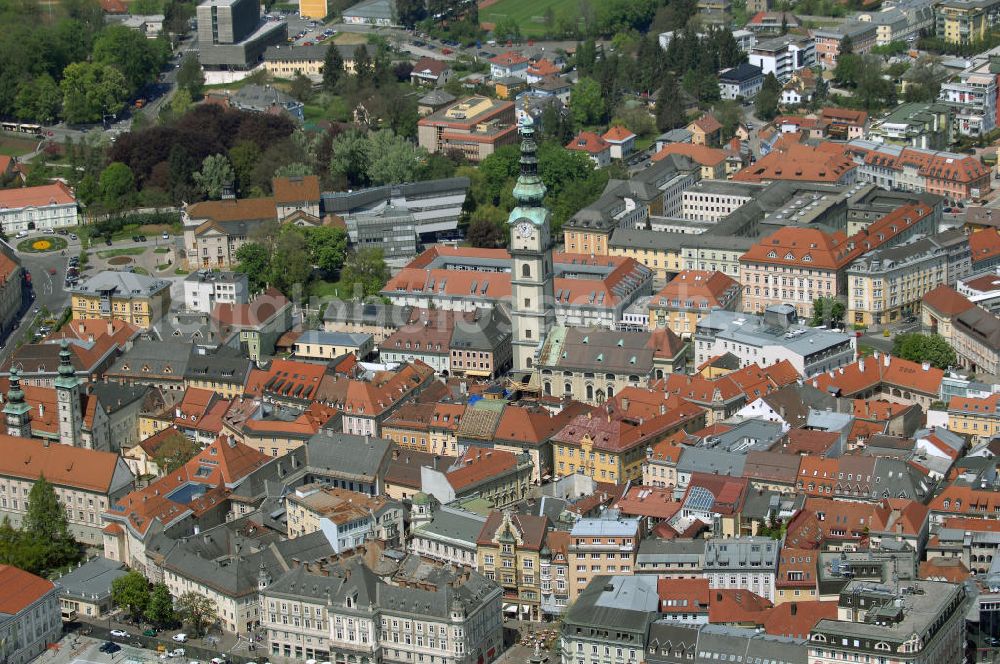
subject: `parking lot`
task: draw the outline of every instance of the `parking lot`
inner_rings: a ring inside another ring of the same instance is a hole
[[[337,33],[334,29],[325,25],[320,21],[301,18],[294,13],[287,13],[273,12],[267,15],[269,20],[286,22],[288,29],[288,42],[297,46],[303,46],[320,44],[333,37]]]

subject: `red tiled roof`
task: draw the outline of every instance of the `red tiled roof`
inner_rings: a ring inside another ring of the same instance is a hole
[[[673,307],[709,309],[726,306],[740,291],[740,283],[720,271],[683,270],[654,295],[650,305],[669,309]]]
[[[281,394],[297,394],[303,398],[314,398],[326,370],[325,365],[294,360],[274,359],[267,369],[253,368],[250,373],[245,390],[246,395],[260,397],[265,391]]]
[[[509,51],[490,58],[490,62],[497,65],[506,67],[528,63],[529,59],[514,51]]]
[[[971,257],[973,264],[992,259],[1000,254],[1000,229],[987,229],[974,232],[969,237],[969,242]]]
[[[708,614],[710,595],[709,580],[704,578],[686,579],[676,579],[659,578],[656,582],[661,614]]]
[[[54,584],[48,580],[13,566],[7,565],[0,565],[0,614],[14,615],[27,608],[54,588]]]
[[[663,412],[639,421],[630,418],[624,419],[621,413],[607,403],[595,412],[576,416],[551,439],[565,445],[577,446],[583,444],[584,438],[590,439],[594,450],[615,453],[619,453],[657,441],[671,429],[682,428],[688,422],[703,416],[704,409],[681,398],[664,396]]]
[[[435,76],[439,76],[449,68],[449,63],[425,56],[420,58],[413,66],[412,71],[419,74],[427,74]]]
[[[708,134],[716,132],[722,129],[721,123],[710,113],[706,113],[695,120],[688,125],[689,127],[694,126]]]
[[[524,549],[536,551],[541,551],[549,524],[548,517],[515,513],[511,515],[511,525],[517,529],[521,542],[517,545],[518,549]],[[503,524],[504,513],[499,510],[492,510],[477,537],[477,546],[493,545],[498,530]]]
[[[849,172],[855,169],[856,165],[848,156],[800,143],[779,146],[757,161],[734,174],[732,179],[736,181],[757,182],[777,180],[786,180],[812,182],[838,182]]]
[[[963,312],[971,308],[975,305],[951,286],[945,284],[941,284],[924,295],[922,299],[922,304],[931,308],[938,313],[947,316],[953,316]]]
[[[31,187],[13,188],[0,190],[0,207],[11,209],[30,207],[43,207],[51,205],[60,205],[74,203],[76,199],[71,189],[65,184],[61,182]]]
[[[624,142],[631,138],[635,138],[637,135],[622,126],[613,126],[601,136],[602,138],[610,142]]]
[[[786,433],[786,440],[782,445],[782,452],[790,454],[805,455],[824,455],[839,439],[839,433],[815,430],[793,428]]]
[[[591,154],[595,154],[606,151],[610,148],[610,144],[599,135],[593,132],[586,131],[582,131],[564,147],[569,150],[586,152]]]
[[[831,372],[819,374],[812,379],[813,386],[827,392],[839,391],[840,396],[849,397],[883,383],[917,392],[921,394],[938,396],[944,373],[940,368],[928,367],[925,371],[921,364],[888,355],[860,358],[851,364]]]
[[[658,488],[641,486],[631,486],[618,500],[613,503],[614,508],[620,510],[623,515],[649,517],[660,520],[667,520],[674,516],[683,506],[682,502],[673,499],[673,489]]]
[[[561,68],[550,61],[543,58],[529,65],[528,69],[528,73],[533,76],[544,77],[557,75],[561,72]]]
[[[995,514],[1000,509],[1000,493],[996,492],[991,489],[977,489],[972,487],[954,484],[947,486],[937,495],[930,500],[928,507],[932,511],[976,517]]]
[[[709,620],[710,624],[755,625],[765,625],[773,604],[765,598],[745,589],[715,589],[710,591]]]
[[[230,487],[234,486],[253,471],[267,463],[271,458],[254,449],[236,441],[229,442],[219,437],[180,468],[158,479],[146,487],[127,494],[104,515],[106,519],[124,519],[137,533],[144,534],[155,519],[166,525],[191,511],[198,513],[219,505],[225,500]],[[201,484],[205,492],[186,503],[175,502],[168,497],[177,489],[187,484]]]
[[[929,560],[920,562],[918,578],[925,580],[938,580],[958,584],[963,582],[970,577],[971,573],[961,560],[957,558],[936,557]]]
[[[764,626],[766,633],[779,636],[785,636],[800,639],[807,639],[811,631],[820,620],[827,619],[833,620],[837,618],[838,612],[837,602],[820,601],[792,601],[779,604],[772,609]]]
[[[457,491],[470,487],[488,478],[500,476],[517,468],[518,464],[517,456],[511,452],[470,446],[458,461],[458,467],[447,472],[446,476],[453,489]]]
[[[665,146],[653,155],[651,159],[655,163],[675,154],[688,157],[700,165],[705,166],[715,167],[721,164],[725,161],[727,156],[725,151],[703,145],[698,145],[687,143],[673,143]]]

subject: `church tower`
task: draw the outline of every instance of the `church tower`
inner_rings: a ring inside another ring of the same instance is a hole
[[[71,355],[67,339],[61,341],[60,364],[58,368],[58,377],[55,381],[59,422],[59,442],[64,445],[77,446],[81,445],[81,437],[82,419],[80,401],[79,380],[76,376],[71,360]]]
[[[3,409],[6,423],[6,432],[8,436],[30,438],[31,408],[25,401],[25,395],[20,385],[19,371],[15,368],[10,368],[9,389],[7,396],[7,401]]]
[[[546,189],[537,171],[537,146],[535,142],[533,122],[530,116],[525,116],[520,125],[521,141],[520,174],[512,192],[517,206],[511,211],[508,221],[511,230],[510,251],[512,258],[512,299],[511,308],[513,359],[513,368],[517,371],[533,371],[536,351],[555,322],[554,279],[550,222],[550,212],[542,205]]]

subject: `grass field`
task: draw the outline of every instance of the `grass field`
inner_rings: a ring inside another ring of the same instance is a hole
[[[521,33],[526,36],[543,35],[547,30],[544,21],[544,14],[550,7],[557,21],[560,16],[576,16],[579,0],[499,0],[494,3],[479,9],[480,23],[496,24],[498,20],[505,17],[513,19],[520,27]]]
[[[367,43],[367,35],[362,33],[340,32],[332,38],[333,42],[340,45],[354,45]]]
[[[32,152],[35,148],[38,142],[37,140],[21,138],[11,137],[5,135],[0,137],[0,155],[15,156],[20,156]]]
[[[98,251],[97,254],[99,257],[104,259],[121,256],[137,256],[143,254],[146,250],[146,248],[134,247],[136,248],[121,248],[102,251]]]

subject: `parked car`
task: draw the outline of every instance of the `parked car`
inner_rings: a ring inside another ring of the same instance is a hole
[[[183,657],[185,654],[185,648],[178,648],[170,651],[168,654],[171,657]]]
[[[162,239],[165,240],[169,240],[170,238],[169,234],[166,232],[165,231],[162,235]]]
[[[119,638],[125,638],[129,637],[128,632],[123,630],[115,629],[110,632],[111,636]]]
[[[152,628],[143,631],[143,636],[150,637],[155,637],[157,634],[157,630]]]
[[[43,231],[44,234],[54,234],[55,231],[53,229],[49,228]]]
[[[19,238],[27,237],[29,233],[25,230],[22,230],[17,233],[16,237]]]
[[[187,634],[183,633],[179,633],[171,637],[173,641],[180,643],[185,643],[188,639]]]
[[[121,647],[114,642],[108,641],[101,646],[99,650],[104,653],[112,654],[121,650]]]
[[[68,234],[68,231],[65,229],[59,229],[55,232],[60,235],[64,235],[64,236]]]
[[[77,240],[78,238],[79,237],[75,234],[71,234],[70,233],[69,238],[73,240]]]
[[[141,242],[146,242],[147,240],[147,236],[143,235],[139,235],[137,239]]]
[[[109,237],[107,237],[105,241],[105,244],[108,246],[112,246],[113,244],[113,242],[111,238]]]

